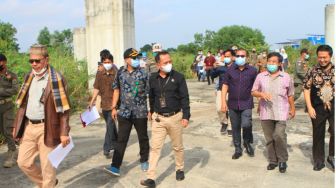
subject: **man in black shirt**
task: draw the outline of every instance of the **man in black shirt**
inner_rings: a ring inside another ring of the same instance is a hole
[[[148,187],[155,187],[155,173],[157,164],[160,157],[161,150],[167,134],[171,139],[173,149],[175,154],[176,172],[176,180],[180,181],[184,179],[184,151],[182,139],[183,128],[187,127],[189,122],[190,114],[189,97],[188,90],[184,76],[180,73],[172,69],[172,61],[168,52],[162,51],[157,54],[155,58],[159,71],[152,74],[149,81],[150,89],[149,93],[150,109],[149,118],[152,122],[152,130],[151,147],[149,165],[149,169],[147,173],[147,179],[141,181],[141,184]]]

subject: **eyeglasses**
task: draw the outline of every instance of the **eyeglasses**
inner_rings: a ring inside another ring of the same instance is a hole
[[[241,57],[242,58],[247,57],[244,55],[236,55],[237,58]]]
[[[38,64],[42,62],[40,61],[43,59],[29,59],[29,63],[31,64],[35,63],[34,62]]]

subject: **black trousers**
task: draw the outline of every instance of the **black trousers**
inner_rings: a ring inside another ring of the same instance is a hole
[[[211,85],[209,84],[214,83],[214,79],[212,75],[211,77],[211,73],[212,69],[208,69],[207,71],[206,69],[206,73],[208,85]],[[211,78],[211,83],[210,81]]]
[[[117,142],[112,160],[112,162],[111,166],[115,167],[119,169],[122,163],[124,155],[127,145],[133,124],[136,130],[139,142],[140,150],[140,162],[142,163],[148,161],[149,155],[149,140],[147,132],[147,118],[143,118],[135,119],[132,118],[128,119],[118,116],[118,124],[119,122],[118,131],[118,137]]]
[[[316,117],[316,119],[311,119],[313,128],[313,159],[315,164],[318,163],[324,163],[325,159],[325,149],[324,151],[325,143],[325,138],[326,122],[328,121],[329,125],[328,132],[330,133],[329,148],[329,156],[334,156],[334,146],[335,142],[334,135],[334,118],[335,114],[334,112],[334,108],[330,111],[324,109],[323,105],[320,105],[315,107]]]

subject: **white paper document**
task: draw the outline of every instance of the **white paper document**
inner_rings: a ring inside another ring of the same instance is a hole
[[[54,168],[57,168],[59,165],[69,153],[74,147],[74,144],[72,139],[70,136],[70,143],[65,147],[62,146],[62,144],[59,144],[53,151],[48,154],[48,158]]]
[[[100,118],[100,116],[96,107],[94,106],[90,108],[92,109],[90,110],[88,109],[80,115],[81,120],[84,127],[87,125],[88,125],[96,120]]]

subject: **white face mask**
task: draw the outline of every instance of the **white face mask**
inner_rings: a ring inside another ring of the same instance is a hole
[[[36,72],[33,68],[32,70],[34,75],[37,76],[45,72],[47,69],[45,66],[44,68],[43,68],[38,72]]]
[[[172,68],[172,64],[170,63],[169,63],[166,65],[161,67],[162,71],[166,73],[167,73],[171,72]]]
[[[108,71],[112,68],[112,64],[108,63],[107,64],[103,64],[104,68]]]

